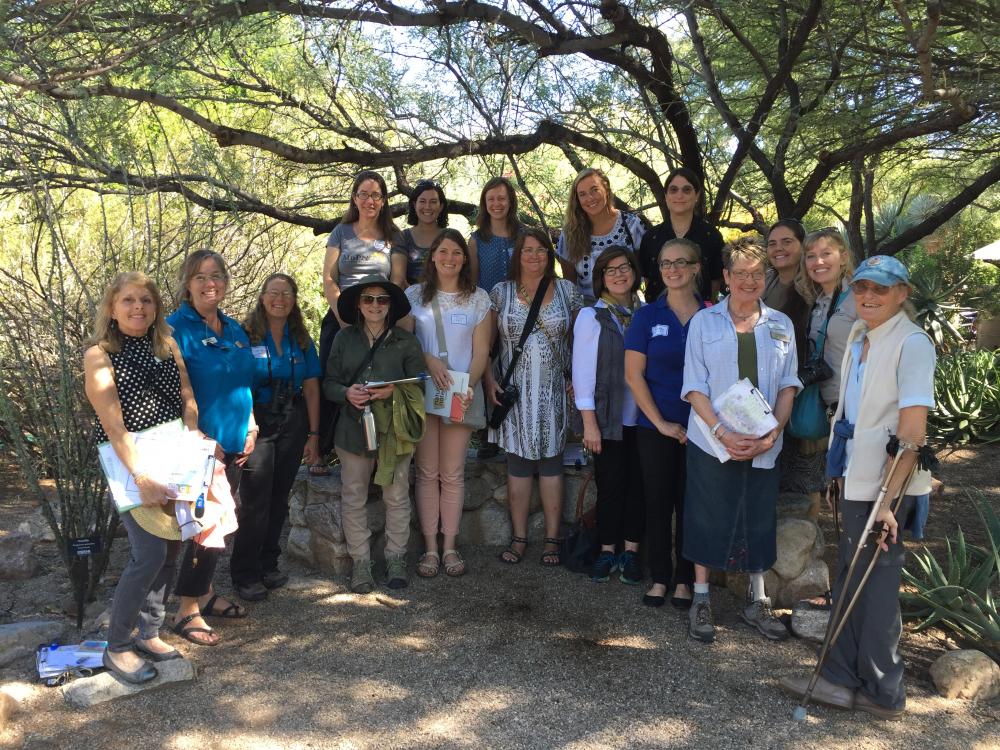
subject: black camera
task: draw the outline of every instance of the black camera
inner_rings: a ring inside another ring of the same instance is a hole
[[[494,407],[490,415],[489,426],[494,429],[498,429],[519,398],[519,391],[518,387],[512,384],[508,384],[498,397],[499,405]]]
[[[270,402],[266,404],[257,404],[255,411],[255,419],[262,427],[275,428],[282,426],[287,420],[294,409],[298,399],[297,395],[290,381],[281,380],[271,383],[270,388],[272,397]]]
[[[833,371],[829,365],[823,358],[811,357],[802,366],[797,373],[799,379],[805,387],[828,380],[833,376]]]

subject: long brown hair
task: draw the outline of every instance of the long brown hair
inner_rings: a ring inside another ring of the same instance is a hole
[[[476,231],[482,239],[487,240],[492,239],[491,218],[486,207],[486,195],[489,191],[501,186],[505,187],[508,197],[508,210],[506,220],[508,238],[515,239],[523,227],[518,217],[518,206],[516,192],[512,183],[506,177],[494,177],[485,184],[481,191],[478,211],[476,219]]]
[[[216,263],[224,277],[227,288],[230,281],[230,273],[227,263],[221,254],[208,248],[196,250],[187,256],[179,270],[178,277],[179,284],[178,297],[180,302],[191,302],[191,295],[188,287],[192,278],[198,273],[198,269],[203,261],[211,259]]]
[[[555,268],[555,253],[549,236],[544,230],[534,227],[524,227],[515,240],[514,248],[510,263],[508,278],[519,283],[521,279],[521,256],[523,247],[527,238],[535,238],[542,247],[546,249],[548,261],[543,276],[552,279],[556,279]]]
[[[366,170],[357,174],[352,185],[350,204],[341,221],[346,224],[353,224],[359,220],[360,214],[354,199],[362,183],[368,180],[376,181],[383,196],[382,206],[376,219],[376,223],[384,241],[394,243],[399,240],[400,234],[392,219],[387,186],[383,177],[377,172]]]
[[[313,343],[304,323],[303,315],[297,301],[298,293],[298,286],[292,276],[282,273],[273,273],[265,279],[261,287],[255,306],[246,316],[242,325],[252,344],[259,345],[265,340],[269,325],[267,314],[263,304],[263,297],[269,284],[275,280],[283,280],[288,283],[291,288],[295,300],[287,321],[290,336],[298,343],[300,349],[304,351]]]
[[[429,305],[438,291],[438,280],[437,269],[433,261],[434,254],[444,240],[450,240],[461,248],[464,258],[463,264],[459,272],[458,281],[459,292],[462,299],[466,299],[475,292],[477,286],[472,276],[469,250],[468,245],[461,232],[453,228],[444,228],[433,241],[429,248],[421,280],[423,284],[421,299],[424,306]]]
[[[587,168],[578,173],[571,186],[569,199],[562,228],[568,260],[574,265],[590,253],[591,249],[590,239],[593,231],[592,223],[589,216],[582,210],[577,193],[578,185],[585,179],[594,176],[602,183],[607,196],[606,207],[613,208],[615,199],[609,180],[602,170],[595,168]]]
[[[112,317],[112,309],[117,297],[126,286],[133,285],[141,287],[149,292],[155,303],[156,311],[154,322],[146,332],[151,336],[153,352],[160,360],[173,356],[168,343],[171,337],[171,331],[163,313],[162,299],[157,286],[153,280],[141,271],[120,272],[105,290],[96,312],[93,335],[90,342],[108,353],[117,353],[121,351],[124,339],[116,321]]]

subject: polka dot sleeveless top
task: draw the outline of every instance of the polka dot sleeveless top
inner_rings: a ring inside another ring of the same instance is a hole
[[[152,341],[149,336],[133,337],[122,335],[123,345],[120,353],[109,353],[126,428],[130,432],[140,431],[181,417],[182,411],[179,370],[173,356],[161,361],[153,354]],[[98,419],[96,433],[98,442],[105,442],[109,439]]]

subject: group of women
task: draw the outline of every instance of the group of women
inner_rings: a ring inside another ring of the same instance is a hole
[[[820,388],[826,405],[870,441],[873,429],[904,432],[909,445],[922,442],[923,419],[934,398],[925,374],[934,357],[905,318],[906,272],[894,259],[871,259],[853,276],[851,256],[837,231],[806,233],[799,221],[779,220],[763,243],[745,237],[723,249],[720,235],[701,218],[702,186],[695,174],[675,169],[664,182],[670,217],[647,232],[637,217],[617,207],[606,174],[589,168],[575,178],[559,243],[518,221],[516,190],[500,177],[483,186],[475,230],[469,240],[447,225],[448,203],[441,185],[421,181],[409,195],[409,229],[399,234],[389,214],[386,182],[374,171],[356,176],[348,212],[328,238],[322,286],[329,305],[317,354],[301,317],[295,280],[281,273],[268,277],[242,326],[219,310],[231,280],[224,259],[210,250],[190,254],[180,272],[181,306],[167,319],[154,282],[138,272],[121,274],[107,291],[97,317],[95,343],[85,356],[87,392],[98,416],[98,439],[109,441],[134,478],[143,505],[123,517],[133,552],[115,595],[105,664],[123,678],[138,683],[156,676],[155,663],[180,655],[159,637],[182,534],[173,517],[174,492],[145,471],[130,434],[176,419],[216,442],[229,493],[240,500],[231,566],[234,589],[242,600],[259,601],[288,580],[277,565],[289,491],[301,460],[322,472],[322,455],[332,443],[341,464],[343,528],[352,563],[351,590],[363,594],[376,588],[366,506],[372,474],[386,502],[384,584],[405,587],[410,521],[409,468],[416,463],[416,507],[424,545],[416,571],[423,577],[464,575],[468,566],[456,547],[464,497],[464,464],[472,432],[490,422],[489,439],[506,452],[511,540],[499,559],[517,565],[526,553],[532,480],[537,474],[545,526],[542,565],[560,565],[563,459],[567,430],[574,425],[594,458],[600,550],[590,578],[638,584],[644,577],[640,543],[653,580],[642,603],[687,608],[690,636],[709,643],[716,637],[707,577],[711,568],[750,574],[742,619],[771,640],[788,637],[765,595],[764,574],[776,559],[776,498],[784,476],[792,475],[817,494],[823,487],[825,452],[813,441],[783,439],[807,357],[822,357],[833,374]],[[829,701],[843,703],[838,684],[890,712],[899,709],[901,676],[889,626],[874,656],[858,639],[893,614],[883,600],[873,601],[829,670]],[[187,544],[175,587],[181,601],[173,631],[196,644],[213,645],[219,638],[204,618],[244,616],[244,608],[213,593],[211,584],[219,550],[195,538]],[[778,426],[763,435],[740,434],[716,414],[715,400],[741,378],[749,380],[767,400]],[[861,517],[879,468],[867,459],[835,467]],[[880,415],[873,426],[863,406],[876,393],[865,378],[867,356],[891,362],[895,346],[899,387],[878,389]],[[458,374],[469,383],[446,416],[425,412],[422,378],[447,391]],[[884,345],[874,330],[889,321],[894,333]],[[891,544],[900,549],[893,521],[883,514]],[[879,576],[883,593],[892,586],[892,573]],[[855,438],[842,428],[848,457]]]

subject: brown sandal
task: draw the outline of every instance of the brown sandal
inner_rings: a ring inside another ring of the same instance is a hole
[[[508,547],[500,553],[499,558],[502,562],[512,565],[518,564],[523,560],[524,552],[519,552],[512,547],[516,544],[523,544],[526,546],[528,542],[527,538],[512,536]]]
[[[460,577],[466,573],[466,563],[457,550],[453,549],[443,551],[443,556],[444,568],[447,575],[453,577]],[[450,555],[454,559],[449,564],[448,559]]]
[[[421,557],[417,566],[417,573],[420,577],[427,578],[432,578],[438,575],[440,564],[440,555],[436,552],[427,551]]]

